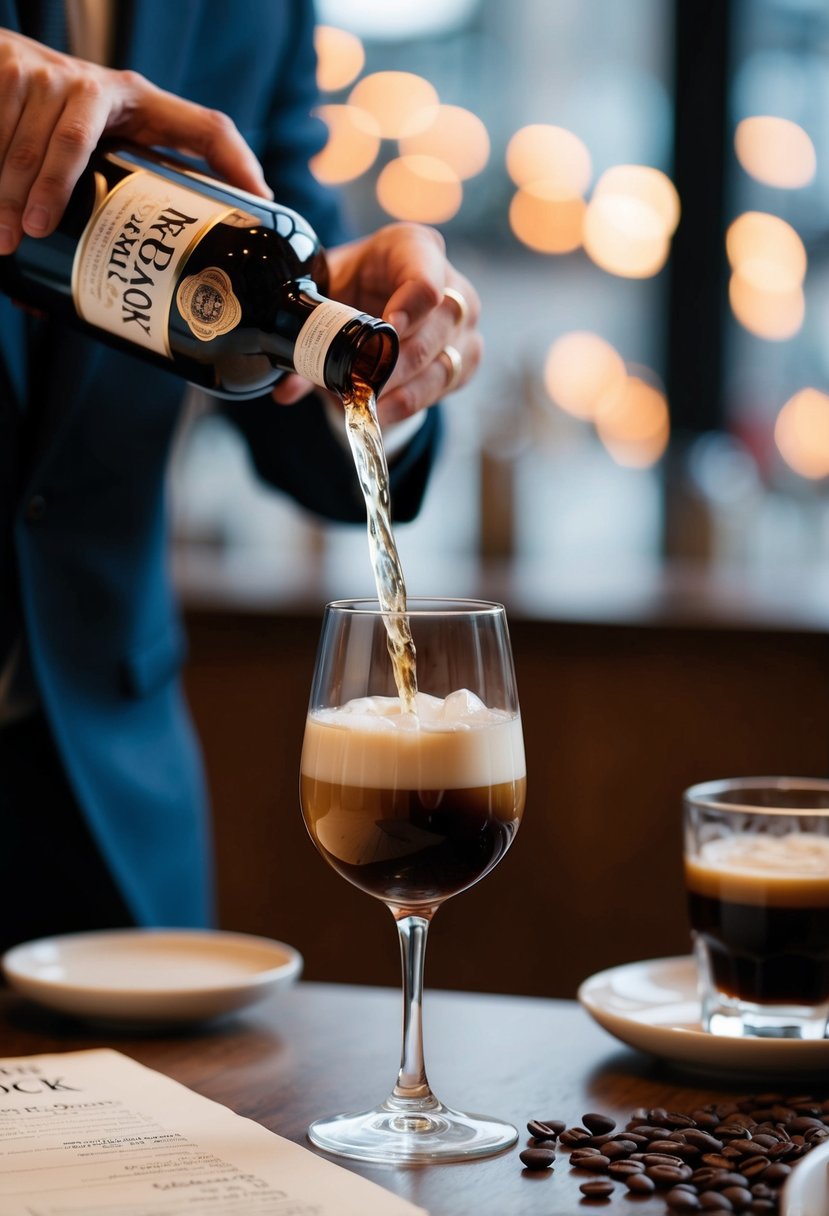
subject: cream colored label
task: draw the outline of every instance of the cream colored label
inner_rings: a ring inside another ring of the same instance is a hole
[[[203,341],[208,341],[234,328],[239,322],[242,311],[240,303],[233,291],[230,278],[219,267],[210,267],[183,279],[176,293],[176,304],[183,318],[196,337]]]
[[[324,371],[326,356],[334,338],[352,318],[362,315],[360,311],[343,304],[332,301],[325,301],[316,307],[305,322],[296,340],[294,352],[294,366],[297,373],[316,384],[325,387]]]
[[[124,178],[106,196],[90,220],[78,246],[73,266],[72,289],[77,314],[91,324],[163,356],[171,357],[168,332],[169,314],[175,287],[184,260],[203,233],[233,211],[227,205],[141,169]]]

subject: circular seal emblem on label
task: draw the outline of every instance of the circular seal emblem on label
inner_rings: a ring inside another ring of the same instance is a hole
[[[208,341],[229,331],[240,322],[242,311],[240,303],[233,291],[231,281],[224,271],[217,267],[210,267],[182,280],[176,293],[176,304],[183,318],[195,336],[202,341]]]

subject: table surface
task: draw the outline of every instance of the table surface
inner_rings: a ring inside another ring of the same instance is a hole
[[[667,1208],[658,1197],[632,1201],[620,1184],[609,1203],[584,1202],[578,1188],[590,1175],[572,1170],[562,1149],[553,1170],[533,1174],[523,1169],[517,1153],[530,1141],[525,1128],[528,1118],[559,1118],[574,1126],[588,1110],[613,1114],[621,1127],[634,1109],[641,1106],[687,1112],[703,1103],[751,1093],[751,1085],[681,1072],[622,1046],[600,1029],[575,1002],[427,990],[424,1004],[426,1059],[433,1090],[449,1105],[508,1119],[519,1128],[518,1146],[495,1157],[471,1162],[399,1169],[340,1162],[438,1216],[547,1216],[599,1207],[603,1212],[663,1216]],[[302,983],[220,1023],[186,1032],[144,1035],[88,1026],[39,1009],[9,991],[0,991],[0,1024],[3,1056],[111,1046],[302,1145],[308,1123],[317,1116],[371,1107],[387,1095],[395,1079],[399,1055],[401,1000],[393,989]]]

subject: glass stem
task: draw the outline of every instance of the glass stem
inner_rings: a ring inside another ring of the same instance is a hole
[[[429,1085],[425,1069],[422,1029],[422,1005],[425,953],[430,916],[409,915],[396,918],[400,942],[403,980],[403,1036],[400,1068],[392,1099],[414,1102],[419,1106],[437,1104]]]

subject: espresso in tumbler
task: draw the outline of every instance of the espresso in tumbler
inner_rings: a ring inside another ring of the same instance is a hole
[[[803,778],[748,778],[708,783],[685,791],[685,876],[689,915],[698,967],[703,1028],[717,1034],[824,1039],[829,1013],[829,781]]]

